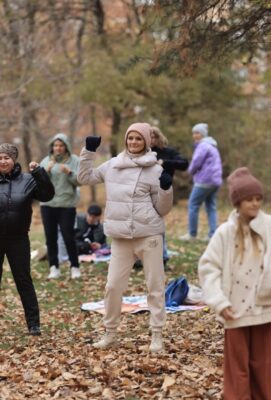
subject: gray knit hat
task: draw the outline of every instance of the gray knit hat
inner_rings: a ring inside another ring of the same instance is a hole
[[[202,136],[203,137],[207,137],[208,135],[208,124],[206,123],[199,123],[195,125],[194,125],[192,129],[192,133],[197,132],[199,132]]]
[[[15,163],[18,157],[18,151],[17,147],[12,144],[6,143],[4,143],[0,145],[0,153],[4,153],[8,155],[14,162]]]

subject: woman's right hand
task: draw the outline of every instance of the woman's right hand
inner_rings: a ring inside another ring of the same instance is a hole
[[[96,150],[99,146],[101,142],[101,136],[89,136],[87,137],[86,138],[86,146],[85,146],[87,150],[92,152],[96,152]]]
[[[227,321],[236,319],[235,318],[235,316],[233,312],[232,307],[228,307],[223,310],[222,309],[221,316]]]
[[[50,172],[54,165],[54,161],[50,160],[52,161],[49,161],[47,168],[47,172]]]

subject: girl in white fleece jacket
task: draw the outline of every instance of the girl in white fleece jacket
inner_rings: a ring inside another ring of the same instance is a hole
[[[206,303],[216,312],[218,320],[223,323],[225,328],[224,349],[224,400],[271,400],[271,381],[270,377],[271,359],[271,217],[260,210],[263,197],[263,189],[261,183],[251,174],[247,168],[243,167],[236,170],[228,177],[229,193],[231,201],[235,207],[227,222],[221,225],[215,233],[199,262],[199,277],[204,293]]]
[[[112,158],[95,169],[92,163],[95,157],[95,152],[102,138],[92,137],[86,137],[86,147],[82,149],[80,157],[78,180],[81,184],[88,184],[105,183],[106,195],[106,205],[104,215],[104,230],[106,235],[112,237],[111,252],[111,258],[109,266],[105,297],[105,312],[104,323],[106,330],[106,334],[101,340],[93,345],[97,348],[105,348],[116,344],[117,337],[116,331],[120,321],[122,294],[126,290],[130,273],[136,258],[140,259],[143,263],[148,291],[148,303],[150,310],[150,323],[152,330],[152,339],[150,351],[157,352],[163,350],[162,331],[165,321],[165,291],[164,287],[163,246],[162,235],[165,229],[163,218],[170,210],[172,206],[172,178],[157,162],[156,153],[151,151],[151,126],[146,123],[134,123],[128,129],[125,136],[125,143],[126,149],[116,157]]]

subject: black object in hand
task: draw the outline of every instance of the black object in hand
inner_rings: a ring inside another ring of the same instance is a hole
[[[161,175],[159,179],[160,181],[160,188],[164,190],[168,190],[171,187],[172,183],[172,178],[170,174],[169,174],[164,170],[163,170]]]
[[[86,138],[86,149],[89,151],[96,152],[96,150],[99,146],[101,142],[101,136],[89,136],[87,137]]]

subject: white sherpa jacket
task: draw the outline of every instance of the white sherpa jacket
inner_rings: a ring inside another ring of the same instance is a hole
[[[200,282],[204,292],[204,298],[206,302],[216,313],[220,321],[227,327],[227,322],[219,315],[224,308],[231,306],[229,299],[231,287],[231,271],[234,261],[235,237],[237,226],[237,212],[234,210],[230,215],[228,221],[222,224],[216,231],[199,262],[198,270]],[[271,321],[271,216],[259,210],[257,217],[251,220],[250,227],[262,237],[265,250],[263,260],[263,269],[260,274],[255,295],[255,305],[263,307],[263,315],[261,323],[266,323]],[[250,321],[246,321],[246,325],[256,325],[252,315]],[[241,317],[239,322],[235,320],[234,327],[243,326]]]
[[[173,199],[172,187],[167,190],[161,190],[159,183],[159,178],[163,169],[157,162],[156,153],[149,151],[144,155],[131,159],[125,151],[94,169],[92,163],[96,154],[83,148],[80,155],[79,169],[77,178],[80,183],[92,185],[103,182],[105,183],[106,195],[106,205],[104,215],[104,230],[106,235],[115,238],[124,238],[128,239],[151,236],[158,234],[162,234],[165,230],[164,222],[162,217],[168,213],[172,207]]]

